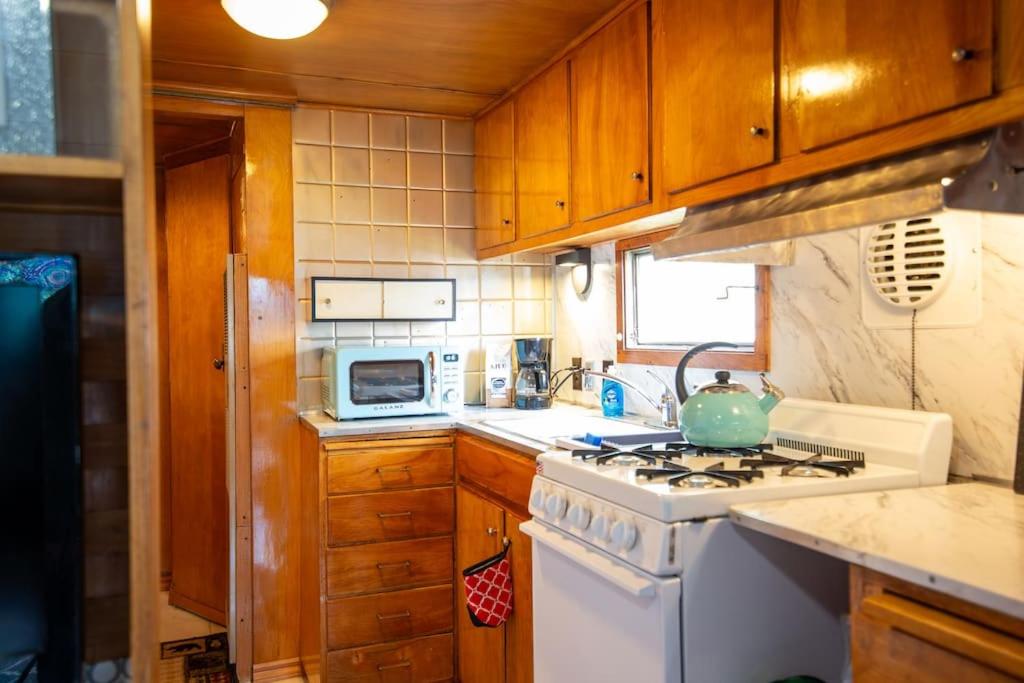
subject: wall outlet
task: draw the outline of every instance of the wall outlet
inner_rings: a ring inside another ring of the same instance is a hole
[[[583,380],[583,391],[596,391],[596,379],[592,376],[587,375]],[[583,367],[592,371],[602,371],[602,366],[601,361],[585,361]]]
[[[576,391],[583,391],[583,372],[574,372],[572,379],[572,389]],[[578,368],[582,368],[582,357],[571,357],[571,366]]]

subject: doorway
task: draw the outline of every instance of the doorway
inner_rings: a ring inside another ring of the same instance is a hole
[[[160,640],[173,640],[229,630],[230,546],[231,529],[227,464],[228,381],[226,377],[225,272],[236,229],[233,207],[241,202],[236,177],[241,167],[241,121],[236,119],[157,111],[154,121],[160,278],[161,379],[164,425],[162,437],[162,580],[171,625]]]

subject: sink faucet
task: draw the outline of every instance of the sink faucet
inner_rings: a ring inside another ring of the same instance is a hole
[[[632,390],[659,411],[662,426],[666,428],[678,428],[677,411],[677,402],[674,394],[666,382],[649,370],[646,372],[663,384],[664,390],[659,400],[655,400],[646,393],[640,387],[621,377],[590,370],[583,370],[584,376],[592,376],[617,382]]]

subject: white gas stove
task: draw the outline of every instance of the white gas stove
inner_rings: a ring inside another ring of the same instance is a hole
[[[787,399],[771,413],[771,430],[764,445],[730,451],[707,451],[684,444],[590,448],[560,441],[573,449],[540,454],[529,506],[534,519],[520,527],[534,539],[535,675],[540,683],[582,676],[591,680],[612,680],[625,675],[637,681],[753,681],[809,673],[829,681],[843,676],[845,658],[841,616],[846,604],[846,568],[823,556],[738,529],[725,518],[731,505],[746,502],[942,484],[946,482],[952,439],[952,423],[949,415]],[[771,624],[785,614],[785,631]],[[587,642],[602,642],[599,652],[587,647]],[[578,650],[579,660],[566,655]]]

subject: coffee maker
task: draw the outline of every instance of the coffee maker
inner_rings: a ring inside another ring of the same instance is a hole
[[[519,368],[515,383],[515,408],[524,410],[545,409],[551,406],[551,399],[549,383],[549,364],[551,344],[551,338],[532,337],[513,340]]]

